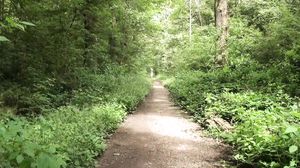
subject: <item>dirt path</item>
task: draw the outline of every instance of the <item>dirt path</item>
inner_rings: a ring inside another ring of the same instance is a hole
[[[135,114],[130,116],[111,138],[108,144],[108,148],[100,160],[98,166],[100,168],[203,168],[220,167],[220,159],[225,156],[226,147],[212,139],[201,136],[200,127],[189,119],[189,117],[171,103],[169,96],[169,92],[159,83],[155,81],[152,91],[145,101],[137,110]]]

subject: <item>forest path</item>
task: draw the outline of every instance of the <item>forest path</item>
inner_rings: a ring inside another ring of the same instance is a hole
[[[221,167],[220,160],[226,156],[226,147],[213,139],[201,136],[201,130],[198,124],[192,122],[189,116],[175,106],[170,100],[169,93],[159,82],[155,82],[150,94],[133,115],[130,115],[123,124],[111,138],[108,143],[108,148],[100,159],[97,167],[102,168],[202,168]]]

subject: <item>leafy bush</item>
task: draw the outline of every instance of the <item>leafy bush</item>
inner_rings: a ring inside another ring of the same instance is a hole
[[[238,74],[233,73],[228,69],[216,72],[210,72],[206,73],[202,72],[195,72],[189,71],[178,74],[174,76],[174,82],[171,82],[168,86],[176,102],[180,105],[185,108],[189,111],[193,113],[201,113],[204,109],[206,102],[206,93],[213,93],[217,94],[225,90],[237,91],[241,89],[243,84],[242,83],[232,84],[236,81],[241,78]]]
[[[179,52],[175,52],[174,59],[174,65],[173,70],[177,70],[181,69],[188,70],[200,70],[207,71],[212,68],[213,63],[214,61],[212,55],[216,54],[215,53],[215,47],[214,42],[217,37],[217,34],[215,29],[213,25],[209,25],[211,26],[197,28],[194,32],[194,37],[192,43],[188,46],[181,45],[184,48],[180,48]],[[176,51],[178,50],[177,48]]]
[[[148,92],[150,88],[150,82],[145,75],[141,73],[127,72],[124,68],[120,67],[121,68],[110,69],[103,73],[90,71],[83,69],[79,69],[75,72],[72,80],[59,81],[58,79],[49,79],[49,78],[34,83],[29,87],[22,87],[19,85],[12,83],[6,85],[12,85],[6,90],[1,92],[0,97],[0,102],[2,98],[3,106],[15,107],[17,109],[16,113],[24,115],[34,115],[46,113],[61,106],[68,105],[72,105],[80,107],[85,107],[94,104],[104,104],[108,102],[116,102],[121,104],[129,110],[133,110],[139,102]]]
[[[299,162],[300,151],[298,151],[298,147],[300,147],[300,119],[298,113],[300,109],[290,97],[281,93],[274,95],[258,93],[259,92],[251,92],[233,93],[225,92],[217,96],[216,95],[207,97],[207,105],[204,113],[206,118],[218,116],[232,123],[236,126],[233,132],[229,134],[223,134],[220,132],[225,139],[232,144],[237,147],[235,158],[243,163],[258,166],[274,166],[281,167],[290,165],[291,167],[295,167]]]
[[[118,72],[107,72],[107,74],[100,75],[88,73],[83,73],[82,76],[78,77],[80,85],[79,89],[73,91],[73,97],[71,100],[71,104],[82,107],[88,105],[92,104],[96,104],[110,102],[115,102],[121,104],[128,110],[133,110],[136,106],[145,96],[148,92],[150,88],[150,82],[145,75],[141,74],[130,73],[126,73],[117,71]]]
[[[9,115],[0,117],[0,167],[14,167],[27,168],[31,167],[44,168],[75,167],[94,167],[94,160],[105,148],[104,138],[114,131],[125,116],[127,110],[133,110],[149,91],[150,83],[146,77],[140,74],[114,75],[110,74],[98,75],[84,72],[77,82],[77,89],[72,91],[72,95],[69,100],[63,100],[70,105],[57,107],[53,106],[49,107],[45,106],[52,103],[55,97],[62,95],[68,97],[61,94],[55,94],[48,90],[43,90],[42,87],[38,87],[33,93],[23,92],[20,91],[20,95],[30,95],[30,97],[18,99],[17,105],[21,102],[28,100],[27,109],[37,107],[43,111],[42,115],[38,115],[33,118],[27,118],[20,116]],[[13,95],[10,90],[8,95]],[[34,95],[37,98],[33,99]]]
[[[27,120],[24,118],[13,118],[13,120],[2,121],[0,127],[0,136],[2,140],[0,143],[1,166],[6,167],[47,167],[51,168],[60,167],[89,167],[93,165],[93,159],[101,153],[104,149],[104,142],[103,138],[113,131],[123,119],[126,113],[119,105],[111,104],[112,105],[96,106],[80,110],[75,107],[64,107],[52,113],[45,117],[41,117],[32,121]]]
[[[168,81],[167,85],[177,103],[194,115],[196,120],[204,125],[206,120],[217,117],[222,118],[235,126],[231,132],[225,132],[220,128],[210,127],[217,135],[222,137],[229,143],[235,147],[235,159],[239,161],[239,165],[244,168],[245,164],[257,167],[278,167],[295,168],[299,166],[300,150],[300,131],[299,100],[288,95],[283,91],[288,91],[291,85],[279,78],[274,79],[272,73],[279,73],[282,71],[271,69],[263,73],[259,68],[259,66],[246,68],[243,65],[243,71],[237,67],[231,67],[209,72],[183,72],[176,75],[172,79]]]
[[[56,152],[56,148],[51,144],[39,144],[34,142],[37,137],[33,137],[29,132],[26,132],[30,129],[29,126],[29,122],[24,119],[19,119],[15,118],[14,121],[8,121],[0,123],[0,139],[1,137],[0,146],[0,155],[1,167],[41,167],[58,167],[66,165],[64,157],[60,155]]]
[[[52,79],[47,79],[37,82],[32,82],[32,86],[28,87],[22,86],[15,83],[1,83],[4,87],[9,89],[4,90],[0,96],[3,102],[3,105],[9,107],[16,107],[16,114],[29,115],[34,114],[40,114],[56,108],[60,106],[65,105],[68,101],[68,95],[66,91],[61,88],[61,84],[59,84],[56,80]]]
[[[107,101],[114,101],[120,104],[124,105],[125,106],[127,111],[131,111],[135,109],[138,104],[145,96],[149,91],[151,84],[150,86],[150,81],[146,80],[142,80],[145,79],[145,76],[129,74],[130,75],[125,75],[118,79],[120,81],[118,81],[113,84],[118,84],[119,86],[114,89],[106,98]]]

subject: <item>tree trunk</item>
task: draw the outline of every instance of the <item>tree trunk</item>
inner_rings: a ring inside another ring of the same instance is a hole
[[[117,47],[117,43],[116,38],[114,32],[115,34],[114,30],[115,31],[117,25],[117,21],[114,12],[115,14],[114,9],[111,9],[111,30],[109,34],[109,42],[108,40],[109,44],[109,54],[111,58],[109,59],[116,61],[118,56],[117,56],[118,54],[116,49]],[[110,6],[113,6],[113,4],[110,4]]]
[[[192,38],[192,0],[189,0],[189,40],[191,44]]]
[[[5,6],[5,0],[0,0],[0,21],[4,21],[4,14],[5,10],[4,12]]]
[[[221,67],[222,67],[227,64],[228,58],[227,46],[227,42],[229,34],[229,24],[228,5],[228,0],[215,0],[215,22],[218,34],[218,38],[216,46],[217,50],[215,58],[215,62],[216,66]]]
[[[91,0],[86,0],[85,6],[83,6],[82,14],[83,18],[83,24],[85,32],[84,33],[84,50],[83,57],[84,55],[83,65],[89,67],[93,64],[93,60],[92,53],[93,47],[96,43],[97,39],[95,37],[95,30],[94,30],[96,26],[95,25],[97,21],[97,19],[93,12],[92,6],[98,5],[94,2],[89,1]]]

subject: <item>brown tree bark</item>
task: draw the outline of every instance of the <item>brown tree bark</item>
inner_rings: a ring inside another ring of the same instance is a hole
[[[4,14],[5,10],[4,12],[5,4],[5,0],[0,0],[0,21],[4,21]]]
[[[225,66],[227,64],[228,58],[227,46],[227,42],[229,35],[229,23],[228,4],[228,0],[215,0],[215,24],[217,29],[218,37],[218,38],[216,46],[217,53],[216,51],[215,62],[216,66],[221,67]]]

